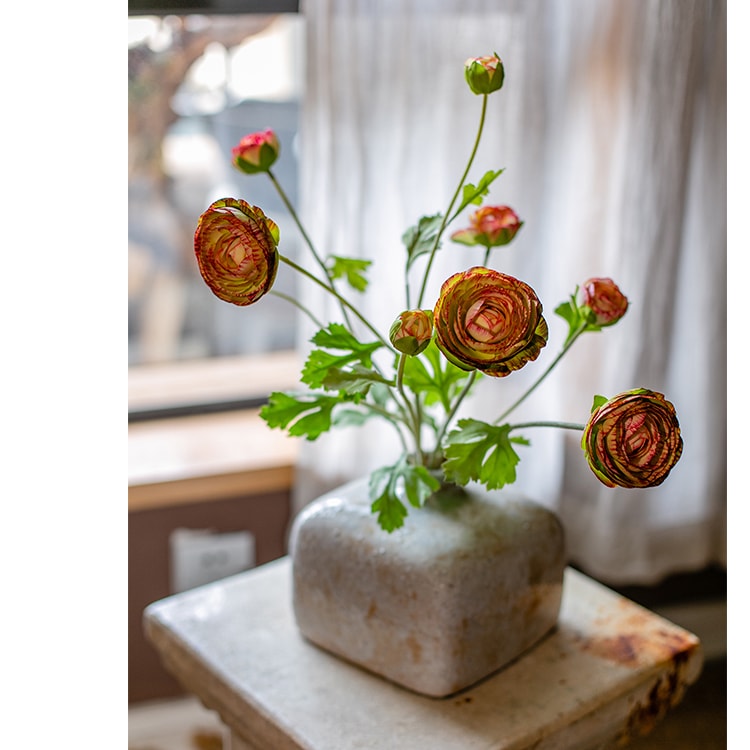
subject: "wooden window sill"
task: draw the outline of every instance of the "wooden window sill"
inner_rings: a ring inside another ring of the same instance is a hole
[[[298,442],[281,431],[270,429],[260,417],[258,408],[134,422],[128,426],[128,459],[129,511],[136,511],[181,504],[223,499],[240,495],[290,490],[293,480]],[[271,391],[295,388],[299,372],[299,361],[294,353],[282,353],[261,358],[252,357],[134,368],[129,375],[129,410],[147,409],[166,404],[236,400],[266,395]]]

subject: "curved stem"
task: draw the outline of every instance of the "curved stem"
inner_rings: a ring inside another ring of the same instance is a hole
[[[576,340],[586,329],[587,325],[584,323],[570,336],[557,356],[545,371],[522,396],[495,420],[493,424],[499,424],[527,398],[541,384],[554,368]]]
[[[282,187],[270,169],[266,172],[299,230],[307,246],[326,277],[329,286],[333,289],[334,285],[333,279],[321,256],[317,252],[313,243],[306,231],[297,213]],[[347,324],[351,327],[346,307],[344,305],[343,298],[336,294],[339,300],[342,304],[342,313]]]
[[[306,269],[285,256],[279,254],[279,259],[324,289],[338,299],[341,305],[349,309],[375,336],[387,348],[392,349],[390,343],[385,340],[374,326],[350,303],[343,297],[331,286],[322,281]]]
[[[421,308],[422,302],[426,289],[428,278],[439,243],[443,233],[446,227],[449,222],[448,218],[463,186],[477,152],[485,121],[488,95],[484,93],[482,103],[482,107],[479,125],[473,148],[467,164],[459,182],[455,192],[443,217],[441,224],[430,254],[423,278],[419,296],[416,307]]]
[[[461,403],[468,394],[476,378],[477,372],[475,369],[471,373],[467,382],[447,416],[437,437],[436,444],[436,450],[440,450],[440,445],[450,423],[455,416]]]
[[[582,431],[586,428],[584,424],[553,421],[534,421],[536,422],[519,423],[510,426],[510,430],[538,427],[553,427],[563,429]]]
[[[270,294],[286,301],[298,308],[300,310],[320,329],[325,328],[324,324],[319,321],[307,307],[306,307],[295,298],[277,291],[271,290]]]

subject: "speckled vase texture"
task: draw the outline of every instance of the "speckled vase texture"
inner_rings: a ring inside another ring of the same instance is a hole
[[[360,479],[327,494],[305,508],[296,518],[290,536],[293,577],[293,606],[297,627],[306,639],[329,652],[424,696],[445,697],[471,686],[516,659],[554,629],[559,612],[566,561],[563,528],[554,512],[508,491],[486,493],[472,488],[465,497],[449,502],[428,501],[422,509],[410,508],[404,526],[389,534],[381,529],[371,511],[366,479]]]

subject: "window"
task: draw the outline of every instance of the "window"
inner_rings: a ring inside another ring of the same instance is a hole
[[[283,299],[268,294],[253,310],[252,321],[245,310],[215,299],[199,276],[193,253],[193,234],[198,216],[215,199],[231,195],[261,206],[279,224],[287,257],[296,257],[300,241],[287,210],[268,179],[243,175],[231,166],[228,153],[244,134],[271,126],[279,135],[283,150],[273,170],[294,204],[297,196],[297,162],[295,150],[299,104],[303,86],[302,63],[304,51],[303,17],[295,12],[272,13],[273,9],[294,10],[294,4],[273,3],[255,4],[261,12],[232,15],[232,3],[218,3],[230,12],[211,15],[167,15],[170,3],[154,9],[137,3],[137,15],[129,15],[129,125],[128,360],[133,382],[158,365],[160,382],[164,382],[165,367],[202,364],[227,358],[256,358],[290,351],[295,343],[295,308]],[[294,296],[295,274],[277,279],[276,290]],[[170,388],[165,388],[164,403],[169,406]],[[223,400],[237,402],[236,391]],[[212,400],[223,401],[218,393]]]

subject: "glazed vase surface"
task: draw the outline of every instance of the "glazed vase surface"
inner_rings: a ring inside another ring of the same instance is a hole
[[[319,647],[416,693],[441,698],[471,686],[519,657],[553,629],[559,613],[566,560],[563,529],[555,513],[512,492],[484,493],[473,489],[443,501],[430,500],[421,508],[410,508],[404,526],[389,534],[381,529],[371,509],[366,478],[346,484],[311,503],[295,519],[290,538],[293,578],[293,610],[300,634]]]

